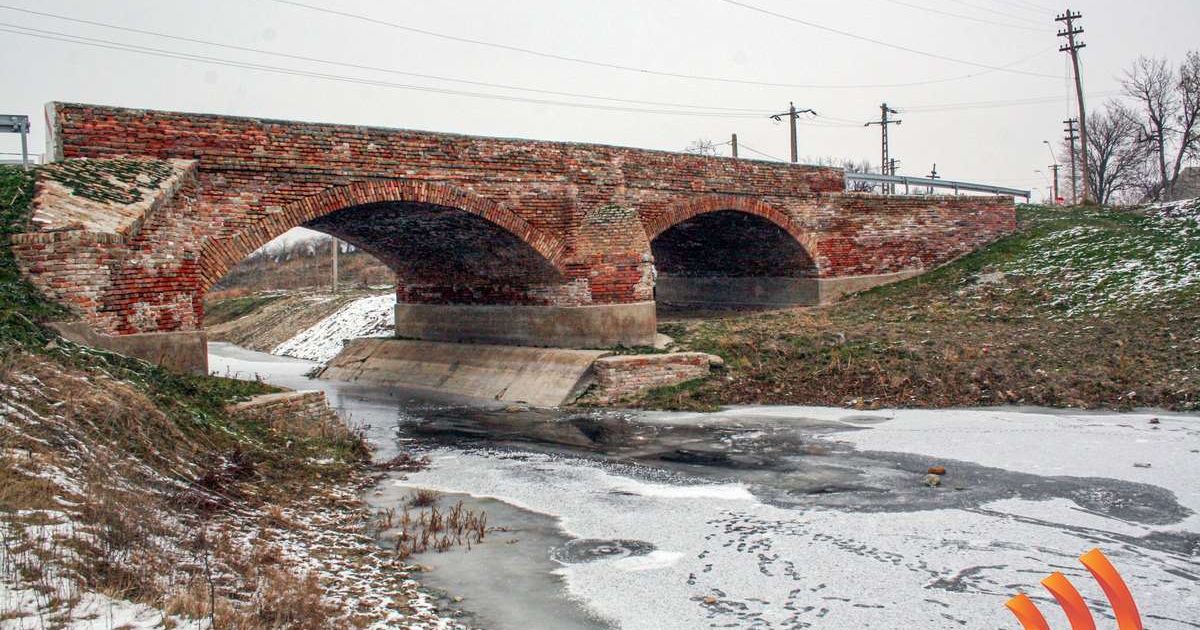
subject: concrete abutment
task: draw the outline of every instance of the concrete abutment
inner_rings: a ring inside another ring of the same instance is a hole
[[[622,346],[628,347],[653,346],[656,333],[655,302],[566,307],[554,306],[424,304],[397,304],[395,311],[396,337],[403,338],[458,343],[472,343],[523,346],[595,349]]]

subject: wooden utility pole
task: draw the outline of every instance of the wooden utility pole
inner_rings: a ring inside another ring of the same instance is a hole
[[[1078,205],[1079,201],[1078,196],[1077,165],[1076,157],[1077,153],[1076,145],[1078,138],[1076,124],[1078,121],[1073,118],[1062,122],[1068,126],[1064,131],[1067,135],[1067,139],[1069,143],[1070,151],[1071,179],[1071,199],[1072,205]]]
[[[738,158],[738,141],[737,134],[733,133],[731,137],[731,141],[732,155],[733,158]]]
[[[1086,120],[1087,116],[1083,92],[1078,51],[1086,45],[1082,41],[1077,41],[1076,36],[1084,32],[1083,28],[1075,26],[1074,22],[1082,17],[1081,13],[1073,12],[1068,8],[1065,13],[1056,17],[1055,21],[1065,23],[1066,28],[1059,31],[1057,36],[1066,38],[1067,43],[1060,47],[1060,52],[1069,52],[1072,62],[1077,95],[1080,148],[1080,160],[1083,185],[1083,203],[1094,201],[1090,189],[1089,162],[1087,154],[1088,141],[1087,126]]]
[[[888,127],[892,124],[901,124],[902,120],[894,120],[889,118],[889,114],[898,114],[898,111],[889,107],[886,103],[882,103],[880,107],[881,111],[881,116],[879,121],[866,122],[864,126],[880,125],[881,129],[881,165],[880,169],[882,174],[889,174],[890,165],[889,158],[889,150]],[[894,186],[889,185],[885,185],[883,190],[894,192]]]
[[[932,166],[931,172],[927,177],[932,180],[941,179],[937,171],[936,164],[935,162]],[[928,187],[928,194],[933,195],[933,187],[932,185]]]
[[[791,151],[790,160],[793,164],[798,162],[797,124],[797,120],[801,114],[809,113],[815,116],[818,115],[814,110],[810,109],[797,110],[794,103],[789,102],[789,111],[769,116],[776,121],[781,121],[785,116],[789,119],[790,127],[790,143]]]
[[[1048,167],[1052,170],[1053,178],[1052,194],[1053,196],[1053,205],[1058,205],[1059,193],[1059,173],[1060,165],[1056,164],[1053,164]]]

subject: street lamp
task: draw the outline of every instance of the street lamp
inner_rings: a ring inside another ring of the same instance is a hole
[[[1051,144],[1048,140],[1043,140],[1043,142],[1047,147],[1052,159],[1052,163],[1049,167],[1053,170],[1054,180],[1053,184],[1052,201],[1052,205],[1059,205],[1058,197],[1059,193],[1058,188],[1058,177],[1060,166]]]
[[[1059,164],[1058,160],[1053,151],[1051,143],[1047,140],[1043,140],[1043,144],[1045,144],[1052,158],[1052,164]]]

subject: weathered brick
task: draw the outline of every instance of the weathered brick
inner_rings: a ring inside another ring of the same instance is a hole
[[[842,170],[596,145],[475,137],[414,131],[60,104],[49,110],[58,164],[47,168],[37,188],[34,219],[39,231],[13,239],[21,267],[52,297],[76,307],[100,331],[114,334],[198,329],[202,324],[202,295],[239,260],[288,229],[304,224],[338,236],[379,257],[397,272],[397,296],[404,302],[575,306],[643,302],[653,298],[653,260],[673,275],[859,276],[931,268],[1015,229],[1013,201],[998,197],[885,197],[843,193]],[[726,221],[705,218],[731,210],[744,218]]]

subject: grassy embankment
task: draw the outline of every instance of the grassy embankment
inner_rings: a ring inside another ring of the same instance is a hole
[[[1172,218],[1113,209],[1057,209],[1024,205],[1018,208],[1019,232],[921,277],[866,292],[829,307],[737,315],[704,321],[664,323],[660,328],[686,348],[717,354],[726,359],[727,371],[710,379],[652,392],[641,404],[657,407],[702,409],[724,404],[801,404],[870,407],[939,407],[1010,404],[1122,409],[1148,405],[1186,411],[1200,409],[1200,233],[1195,206]]]
[[[411,585],[366,534],[370,522],[355,493],[364,477],[366,449],[362,436],[340,424],[298,435],[282,423],[241,420],[225,411],[227,403],[271,390],[261,383],[174,374],[137,360],[70,344],[40,324],[71,315],[45,299],[19,275],[9,245],[9,235],[27,229],[33,175],[18,169],[0,166],[0,477],[0,625],[33,623],[38,627],[61,627],[80,615],[95,614],[97,596],[110,614],[114,605],[161,611],[167,628],[184,619],[204,618],[223,628],[280,628],[362,627],[407,613]]]

